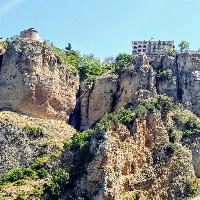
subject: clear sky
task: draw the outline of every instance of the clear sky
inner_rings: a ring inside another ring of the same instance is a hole
[[[131,53],[131,40],[147,40],[153,37],[155,40],[175,40],[177,44],[180,40],[186,40],[190,42],[192,51],[200,48],[200,0],[0,0],[0,37],[3,36],[4,38],[19,34],[20,31],[31,27],[35,27],[43,38],[48,39],[61,48],[65,47],[69,41],[73,48],[85,54],[92,53],[102,58],[109,56],[114,56],[121,52],[127,52]]]

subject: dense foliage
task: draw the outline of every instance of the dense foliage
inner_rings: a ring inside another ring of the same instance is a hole
[[[181,108],[177,108],[173,113],[173,116],[174,120],[179,124],[177,125],[182,125],[180,126],[184,128],[182,128],[181,133],[184,135],[190,135],[196,133],[198,133],[200,130],[200,119],[195,115],[189,111],[185,109]]]
[[[172,70],[170,69],[164,69],[166,70],[159,71],[158,75],[157,73],[157,78],[163,80],[161,79],[166,79],[171,77],[172,75]]]
[[[114,59],[115,58],[109,59],[105,59],[104,63],[103,61],[102,63],[100,58],[94,56],[93,54],[85,55],[82,56],[78,51],[73,50],[71,45],[69,42],[68,45],[65,49],[66,50],[62,50],[54,46],[53,45],[53,50],[55,54],[62,63],[72,66],[72,69],[74,69],[78,70],[80,77],[81,80],[86,82],[87,84],[91,84],[97,77],[110,72],[115,74],[119,74],[123,72],[126,67],[131,63],[132,57],[130,54],[125,53],[121,53]]]

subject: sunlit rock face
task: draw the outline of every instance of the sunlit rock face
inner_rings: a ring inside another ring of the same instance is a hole
[[[54,54],[50,46],[42,42],[25,38],[20,38],[11,42],[3,57],[0,74],[0,105],[1,109],[10,109],[34,117],[38,117],[48,119],[55,119],[66,120],[74,108],[76,99],[76,93],[78,88],[79,82],[77,74],[72,71],[69,66],[64,65]]]

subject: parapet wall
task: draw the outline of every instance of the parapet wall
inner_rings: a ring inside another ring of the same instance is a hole
[[[29,30],[25,30],[20,32],[20,36],[21,38],[25,38],[38,41],[42,41],[41,37],[39,35],[36,31],[34,31],[27,29]]]

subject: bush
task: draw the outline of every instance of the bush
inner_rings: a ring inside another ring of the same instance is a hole
[[[135,110],[135,116],[136,118],[140,118],[146,115],[148,110],[146,108],[144,105],[138,105]]]
[[[31,166],[32,168],[37,170],[43,168],[49,160],[49,158],[47,157],[40,157],[38,158],[33,162]]]
[[[111,130],[114,124],[118,122],[118,118],[116,113],[108,113],[110,114],[106,114],[96,125],[95,131],[96,129],[96,131],[101,130]]]
[[[81,60],[79,67],[78,65],[78,70],[80,74],[81,80],[84,80],[87,84],[91,84],[97,77],[103,74],[107,71],[107,66],[106,64],[102,64],[98,58],[96,58],[92,55],[93,56],[83,56]]]
[[[64,169],[60,168],[58,169],[57,169],[53,172],[52,176],[53,178],[53,182],[54,182],[60,185],[60,186],[67,185],[69,181],[69,173],[67,173]]]
[[[115,65],[114,63],[115,67],[115,71],[113,71],[117,74],[121,74],[126,68],[129,64],[131,64],[132,59],[132,55],[131,55],[127,53],[121,53],[116,57],[115,61]]]
[[[33,197],[40,198],[42,194],[42,191],[40,187],[35,187],[34,189],[30,191],[29,197]]]
[[[179,108],[177,109],[173,112],[173,119],[179,124],[183,126],[183,135],[188,136],[192,134],[198,132],[196,131],[200,130],[200,119],[195,115],[189,111],[185,109]]]
[[[123,124],[127,127],[130,128],[130,125],[133,120],[134,116],[134,112],[133,111],[129,109],[125,109],[123,106],[118,112],[117,114],[118,120],[119,122]]]
[[[25,196],[25,192],[20,192],[17,197],[16,200],[25,200],[26,194]]]
[[[43,130],[39,127],[29,126],[27,127],[28,135],[31,139],[35,139],[43,137],[44,135]]]
[[[164,70],[159,72],[157,76],[159,79],[166,79],[172,76],[172,70],[170,69],[166,69]]]
[[[189,181],[188,179],[187,186],[187,192],[190,196],[195,197],[199,195],[200,193],[200,179],[196,178],[198,177],[195,177],[191,178]]]
[[[16,181],[20,180],[24,178],[24,173],[22,168],[17,168],[13,169],[7,173],[3,175],[0,181],[0,185],[4,185],[8,183],[12,183]]]
[[[35,177],[36,173],[33,169],[30,168],[27,168],[23,169],[23,171],[24,175],[28,177],[33,177],[31,178]]]
[[[38,170],[37,171],[37,176],[41,179],[46,178],[48,175],[48,170],[44,169],[46,168],[42,168]]]
[[[9,40],[2,40],[4,41],[0,41],[0,46],[1,44],[3,48],[6,49],[8,48],[9,44]]]
[[[78,132],[71,138],[73,139],[68,140],[64,143],[64,147],[67,148],[69,147],[73,149],[82,149],[87,143],[89,138],[94,132],[95,131],[88,129],[90,130],[87,130],[82,132]]]
[[[156,108],[161,111],[162,114],[167,114],[170,110],[171,112],[174,106],[172,98],[166,95],[159,95],[157,99]]]
[[[45,186],[45,191],[48,195],[54,199],[58,199],[63,190],[69,182],[69,175],[64,169],[58,168],[60,169],[57,169],[53,172],[52,177],[52,182],[48,185]]]

